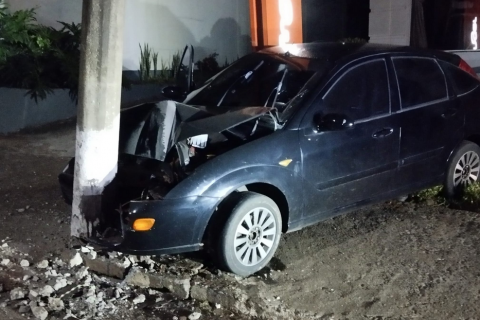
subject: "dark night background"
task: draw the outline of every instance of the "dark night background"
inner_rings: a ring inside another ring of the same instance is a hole
[[[369,17],[369,9],[370,5],[369,0],[302,0],[303,30],[304,42],[321,41],[338,41],[347,38],[359,38],[368,39]]]
[[[368,41],[369,26],[370,0],[302,0],[303,34],[304,42],[321,41],[338,41],[348,38],[362,38]],[[469,49],[470,39],[470,33],[472,29],[472,21],[477,15],[480,19],[480,1],[471,0],[467,1],[457,0],[412,0],[421,3],[424,12],[413,11],[413,15],[420,14],[426,38],[426,45],[430,48],[446,50],[463,49]],[[412,34],[413,39],[417,34]]]

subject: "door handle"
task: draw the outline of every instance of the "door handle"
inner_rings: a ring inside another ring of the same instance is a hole
[[[453,117],[454,116],[458,113],[458,109],[454,108],[448,108],[442,115],[442,117],[446,119],[447,118]]]
[[[377,139],[382,138],[384,138],[390,135],[394,132],[393,128],[385,128],[381,130],[376,132],[372,135],[372,137]]]

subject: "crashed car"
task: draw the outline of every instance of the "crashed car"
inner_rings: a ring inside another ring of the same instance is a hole
[[[144,104],[122,110],[118,170],[116,177],[104,192],[102,206],[103,221],[111,222],[111,226],[96,238],[116,250],[139,255],[170,254],[206,249],[215,255],[221,267],[245,277],[265,267],[276,251],[282,233],[291,232],[368,204],[396,197],[437,184],[443,184],[449,196],[478,179],[480,166],[480,82],[475,73],[460,57],[443,52],[416,50],[412,48],[366,44],[310,43],[271,48],[245,56],[192,92],[192,70],[187,71],[186,87],[166,87],[163,92],[170,100]],[[71,202],[74,159],[59,177],[65,197]]]

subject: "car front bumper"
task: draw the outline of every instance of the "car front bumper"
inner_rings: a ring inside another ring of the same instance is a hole
[[[91,237],[82,239],[107,250],[111,250],[138,255],[152,255],[182,253],[200,250],[203,246],[203,235],[209,220],[220,200],[219,198],[196,196],[182,198],[157,200],[132,201],[123,207],[122,213],[113,217],[120,219],[119,228],[113,237],[100,238],[96,237]],[[59,176],[59,181],[64,198],[70,205],[72,200],[73,182],[73,175],[64,171]],[[134,231],[133,226],[134,221],[141,218],[155,218],[155,223],[150,231]]]
[[[220,199],[214,198],[196,196],[178,199],[167,199],[156,201],[134,201],[130,202],[127,209],[122,215],[121,219],[122,233],[120,242],[116,243],[110,242],[109,248],[118,251],[131,254],[148,255],[169,254],[187,252],[200,250],[203,247],[202,238],[210,217],[214,210]],[[152,229],[148,231],[137,231],[133,230],[133,221],[142,218],[151,218],[155,219],[155,223]]]

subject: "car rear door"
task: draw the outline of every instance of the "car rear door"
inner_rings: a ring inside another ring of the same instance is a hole
[[[425,183],[439,182],[446,168],[446,161],[453,147],[462,139],[463,132],[464,110],[460,108],[447,84],[446,77],[437,60],[426,57],[398,56],[392,58],[398,85],[401,109],[398,114],[401,126],[400,158],[398,180],[398,186],[415,185],[420,186]]]
[[[340,209],[389,191],[392,186],[394,173],[398,165],[399,135],[399,127],[390,117],[391,111],[390,80],[386,60],[377,58],[371,61],[367,61],[348,68],[336,76],[310,108],[303,120],[300,141],[303,160],[303,176],[312,191],[305,194],[307,220],[315,221],[332,215]],[[341,113],[354,123],[353,127],[342,130],[317,130],[315,119],[322,118]]]

